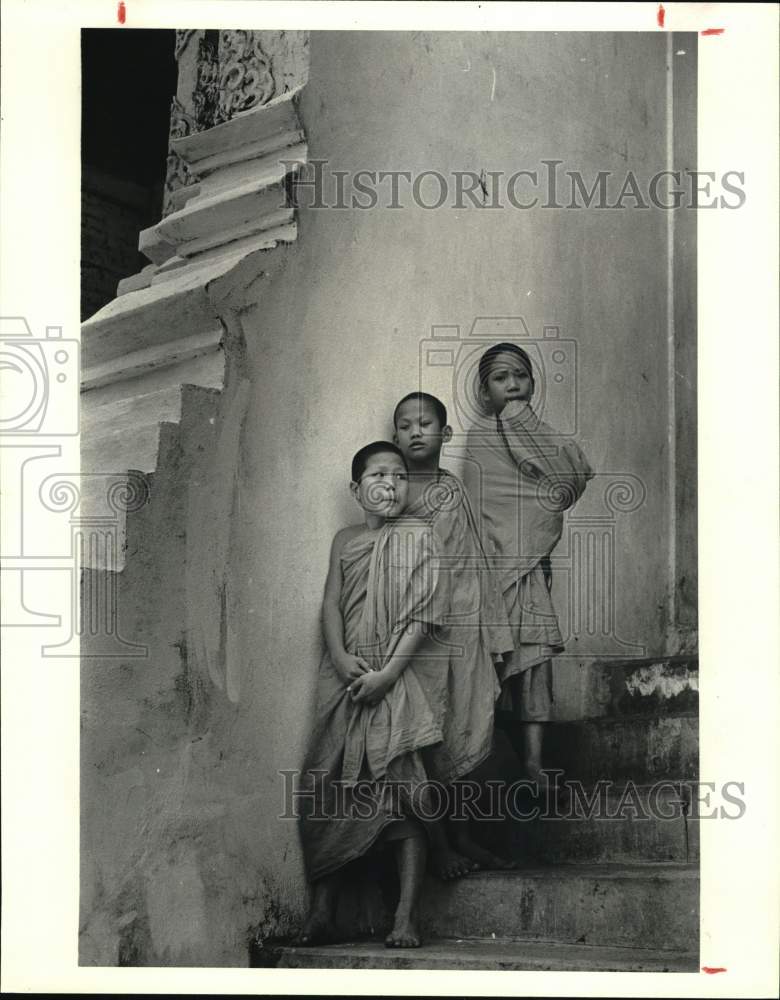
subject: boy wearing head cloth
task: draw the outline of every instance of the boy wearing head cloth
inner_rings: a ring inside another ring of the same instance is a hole
[[[536,385],[529,355],[514,343],[498,343],[487,350],[479,361],[477,395],[485,417],[468,430],[463,478],[481,518],[483,535],[498,575],[513,636],[514,652],[505,658],[500,673],[502,692],[500,705],[514,721],[522,723],[522,757],[529,778],[541,781],[543,724],[552,718],[552,657],[564,649],[551,594],[550,555],[562,535],[563,512],[578,500],[593,474],[585,456],[573,439],[564,437],[541,420],[530,405]]]

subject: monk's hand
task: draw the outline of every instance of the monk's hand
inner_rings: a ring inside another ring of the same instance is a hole
[[[385,695],[392,685],[392,680],[385,675],[384,671],[368,671],[351,683],[348,689],[354,702],[364,702],[369,705],[373,705],[379,702]]]
[[[346,653],[334,661],[335,668],[346,685],[350,685],[355,680],[360,677],[370,669],[368,663],[364,658]]]
[[[501,420],[507,420],[511,419],[524,411],[529,405],[527,400],[514,399],[507,402],[501,412]]]

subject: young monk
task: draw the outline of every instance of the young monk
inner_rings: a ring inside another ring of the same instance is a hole
[[[585,456],[573,440],[562,436],[539,418],[530,405],[536,385],[529,355],[513,343],[499,343],[486,350],[479,362],[476,393],[485,417],[468,430],[463,479],[481,516],[483,532],[500,580],[515,647],[501,670],[502,694],[500,705],[514,722],[522,724],[522,754],[527,775],[534,781],[542,781],[543,723],[552,719],[552,656],[564,649],[551,595],[550,554],[560,539],[563,526],[563,511],[578,500],[593,474]]]
[[[448,666],[447,711],[444,720],[443,744],[428,751],[439,778],[448,782],[467,775],[472,781],[489,776],[475,770],[486,760],[492,748],[495,701],[499,693],[494,660],[513,650],[513,641],[496,576],[483,549],[476,518],[460,480],[440,465],[442,447],[452,436],[444,403],[428,393],[412,392],[399,401],[394,412],[394,439],[401,449],[409,471],[409,491],[406,515],[420,517],[431,525],[439,559],[440,575],[447,583],[440,583],[439,599],[446,603],[447,623],[439,632]],[[468,821],[451,822],[450,833],[455,851],[439,840],[430,854],[433,868],[443,878],[454,878],[476,867],[495,869],[514,867],[512,863],[479,845],[470,835]],[[438,827],[433,838],[441,838],[443,831]]]
[[[314,727],[304,769],[315,792],[301,819],[301,838],[308,877],[314,884],[313,904],[299,943],[310,944],[331,939],[339,870],[380,843],[394,842],[400,883],[400,895],[392,929],[385,942],[390,947],[419,947],[417,906],[425,868],[427,842],[422,823],[415,816],[423,810],[414,793],[429,781],[421,749],[441,743],[447,672],[443,660],[423,651],[426,637],[441,616],[436,599],[438,569],[430,527],[420,520],[399,518],[408,500],[408,475],[403,455],[393,443],[380,441],[362,448],[353,458],[351,492],[364,513],[363,522],[338,531],[333,542],[323,604],[323,626],[327,648],[319,669]],[[385,795],[395,787],[400,795]]]

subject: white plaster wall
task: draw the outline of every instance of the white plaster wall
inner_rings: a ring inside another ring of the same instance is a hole
[[[666,539],[668,499],[666,305],[666,214],[656,210],[425,211],[407,200],[402,210],[301,210],[298,245],[275,253],[271,278],[258,283],[258,308],[248,325],[251,390],[242,442],[240,509],[232,569],[239,633],[234,637],[243,675],[237,724],[247,757],[257,762],[256,782],[270,804],[257,833],[269,871],[288,873],[295,893],[302,885],[294,826],[281,835],[271,804],[278,800],[278,769],[298,766],[306,738],[308,713],[320,649],[319,607],[332,534],[357,515],[348,494],[349,460],[359,445],[389,434],[393,403],[418,385],[418,347],[433,324],[457,324],[467,331],[476,316],[522,315],[535,336],[549,323],[578,341],[581,440],[598,471],[637,475],[648,490],[643,508],[620,522],[616,614],[621,634],[656,656],[663,651],[668,575]],[[664,38],[646,35],[490,35],[323,33],[312,36],[310,73],[300,109],[312,158],[328,157],[330,170],[535,170],[543,158],[556,158],[592,179],[598,170],[633,171],[645,178],[666,167],[666,55]],[[451,384],[440,373],[424,385],[452,404]],[[600,651],[583,644],[582,656]]]

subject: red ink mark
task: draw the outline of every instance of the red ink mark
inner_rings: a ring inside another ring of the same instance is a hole
[[[663,4],[659,4],[659,8],[657,14],[657,19],[658,27],[663,29],[665,25],[665,10]]]
[[[119,0],[117,12],[117,19],[120,24],[125,24],[126,16],[126,10],[124,0]]]
[[[720,35],[724,33],[725,29],[723,28],[710,28],[702,31],[701,33],[703,36],[707,36]]]
[[[724,967],[711,967],[703,966],[702,971],[707,974],[711,974],[724,973],[728,970]]]

